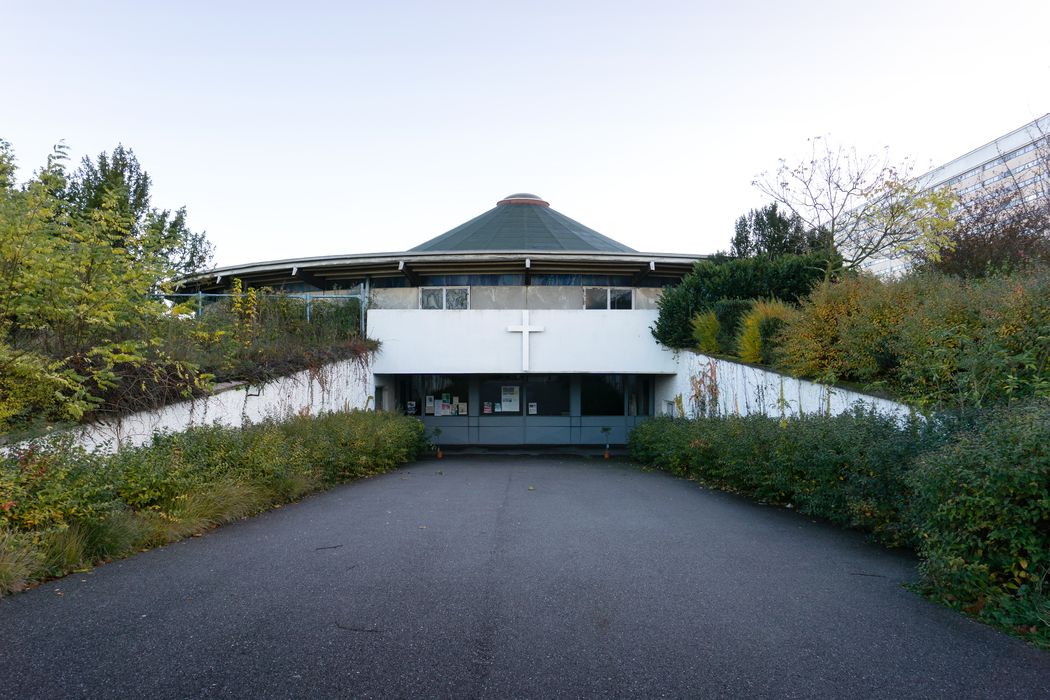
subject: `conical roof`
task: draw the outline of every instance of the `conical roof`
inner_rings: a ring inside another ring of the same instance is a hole
[[[447,232],[411,249],[412,252],[457,251],[599,251],[631,253],[636,251],[591,229],[551,208],[548,202],[533,194],[517,193],[508,196],[498,202],[496,207]]]

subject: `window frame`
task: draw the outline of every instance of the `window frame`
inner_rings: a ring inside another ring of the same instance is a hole
[[[450,310],[470,310],[470,286],[454,285],[450,286],[420,286],[417,298],[417,309],[426,311],[439,310],[443,311]],[[466,294],[466,306],[462,309],[448,309],[448,290],[463,290]],[[436,290],[441,290],[441,304],[440,308],[431,309],[423,306],[423,296],[425,291],[433,291]]]
[[[613,286],[583,286],[583,302],[582,306],[584,310],[635,310],[635,290],[633,287]],[[630,306],[626,309],[614,309],[611,307],[612,291],[627,291],[630,295]],[[604,309],[600,308],[593,308],[588,306],[588,291],[598,289],[605,290],[605,304]]]

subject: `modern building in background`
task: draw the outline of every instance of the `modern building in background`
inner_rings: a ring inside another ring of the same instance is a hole
[[[1041,117],[920,176],[915,180],[925,189],[951,188],[962,198],[972,198],[1007,187],[1023,191],[1030,200],[1041,192],[1037,186],[1045,177],[1044,170],[1040,166],[1039,152],[1041,146],[1045,148],[1047,138],[1050,134],[1050,113]]]
[[[962,200],[967,201],[997,193],[1015,191],[1021,195],[1011,199],[1009,206],[1016,206],[1050,195],[1050,141],[1050,114],[1047,114],[960,156],[921,175],[914,180],[923,190],[934,190],[949,186]],[[908,268],[908,261],[899,259],[882,259],[870,262],[867,269],[878,274],[895,274]]]

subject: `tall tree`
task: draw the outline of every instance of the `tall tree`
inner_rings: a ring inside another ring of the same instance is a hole
[[[70,176],[65,197],[82,216],[108,209],[111,219],[126,222],[119,227],[123,232],[114,238],[114,245],[125,249],[135,258],[160,255],[169,261],[172,276],[179,277],[205,269],[212,259],[213,249],[204,232],[193,232],[187,227],[185,207],[174,211],[152,207],[150,176],[140,165],[133,151],[119,144],[109,156],[103,151],[94,161],[85,156],[79,168]]]
[[[775,202],[759,209],[753,209],[737,220],[730,253],[731,257],[744,258],[758,256],[777,257],[783,255],[803,255],[811,252],[826,251],[833,244],[826,232],[807,229],[797,215],[784,216]]]
[[[934,257],[949,243],[948,235],[954,225],[952,210],[957,200],[950,190],[925,191],[911,180],[912,166],[908,161],[897,167],[885,156],[861,156],[853,149],[832,146],[823,138],[811,139],[810,158],[792,166],[782,159],[774,172],[761,174],[753,183],[760,191],[800,220],[803,226],[811,230],[826,232],[828,244],[836,247],[845,269],[854,270],[873,260],[914,255],[921,252]]]
[[[10,143],[0,138],[0,190],[9,190],[15,186],[15,159],[12,148]]]
[[[182,393],[199,384],[195,368],[172,357],[161,338],[169,310],[155,295],[159,280],[171,279],[178,271],[171,254],[174,245],[186,240],[184,221],[148,207],[137,165],[91,180],[91,174],[70,180],[66,169],[66,148],[58,145],[44,166],[24,185],[14,186],[7,175],[0,190],[0,341],[0,430],[5,420],[22,420],[27,416],[51,415],[74,418],[103,403],[107,393],[130,381],[139,388],[153,382]],[[13,160],[8,145],[0,145],[0,173],[8,171]]]

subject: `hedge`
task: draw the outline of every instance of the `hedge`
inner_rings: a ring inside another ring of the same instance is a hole
[[[414,459],[426,445],[422,423],[412,418],[385,413],[351,411],[265,422],[239,429],[216,426],[194,428],[181,433],[157,435],[148,446],[124,449],[113,455],[85,451],[61,439],[18,449],[0,457],[0,595],[21,589],[31,583],[171,541],[290,500],[340,482],[387,471]]]
[[[764,416],[732,416],[692,420],[657,418],[641,423],[628,438],[632,460],[773,504],[790,505],[802,513],[869,533],[882,544],[915,548],[920,557],[920,588],[929,596],[1039,643],[1050,646],[1050,582],[1046,582],[1050,568],[1050,401],[1034,399],[989,413],[902,422],[859,409],[839,416],[808,416],[778,419]]]
[[[774,298],[793,303],[806,296],[818,281],[824,278],[829,265],[828,254],[820,252],[803,255],[786,255],[778,257],[732,258],[717,258],[698,262],[690,273],[684,277],[678,285],[665,289],[658,303],[659,315],[652,332],[657,341],[671,348],[693,348],[691,320],[699,313],[711,309],[719,300]],[[837,267],[838,261],[832,260],[830,267]]]
[[[1027,403],[999,410],[940,450],[920,457],[907,477],[912,496],[910,514],[921,558],[922,589],[931,597],[967,611],[984,620],[1006,626],[1050,643],[1050,536],[1050,401]]]

